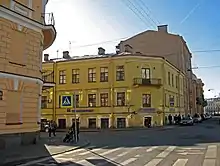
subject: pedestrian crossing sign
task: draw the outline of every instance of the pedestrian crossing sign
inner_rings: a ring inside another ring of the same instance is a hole
[[[73,95],[62,95],[61,98],[61,108],[73,108]]]

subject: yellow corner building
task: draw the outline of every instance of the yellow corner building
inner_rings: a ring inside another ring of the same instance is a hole
[[[14,147],[16,145],[33,143],[37,141],[39,135],[40,125],[40,98],[43,84],[41,71],[42,69],[42,51],[51,46],[55,39],[56,35],[56,31],[54,27],[54,18],[52,13],[45,13],[45,7],[48,1],[49,0],[0,0],[0,149],[4,149],[10,146]]]
[[[119,54],[106,54],[90,56],[74,57],[70,57],[66,50],[62,60],[49,60],[48,55],[45,55],[45,61],[43,64],[43,73],[44,86],[42,96],[42,113],[41,111],[42,120],[56,120],[59,128],[64,129],[71,126],[72,122],[76,116],[80,123],[80,128],[115,128],[138,127],[146,127],[150,124],[152,126],[159,126],[164,125],[166,118],[169,114],[184,114],[184,106],[183,85],[184,75],[175,67],[162,57],[153,57],[140,54],[123,53]],[[104,52],[104,48],[100,48]]]

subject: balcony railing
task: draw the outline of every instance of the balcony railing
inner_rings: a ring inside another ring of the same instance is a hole
[[[45,25],[51,26],[49,25],[55,26],[55,21],[53,13],[42,13],[42,23]]]
[[[153,79],[139,78],[134,78],[133,83],[135,85],[145,85],[146,86],[151,85],[158,86],[162,85],[162,83],[161,79],[157,79],[153,78]]]
[[[54,72],[52,71],[44,71],[42,74],[42,78],[44,83],[55,83],[54,78]]]

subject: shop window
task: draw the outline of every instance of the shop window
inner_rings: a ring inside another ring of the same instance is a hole
[[[101,118],[101,128],[105,129],[108,128],[109,128],[109,118]]]
[[[96,118],[89,118],[88,121],[88,128],[95,129],[96,127]]]
[[[126,118],[117,118],[117,128],[126,128]]]

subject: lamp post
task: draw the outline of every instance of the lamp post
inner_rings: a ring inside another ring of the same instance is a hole
[[[75,138],[76,140],[74,141],[78,142],[77,133],[77,122],[76,118],[77,120],[76,109],[76,102],[77,104],[76,98],[76,94],[74,91],[74,109],[75,123],[74,121],[75,125]]]

